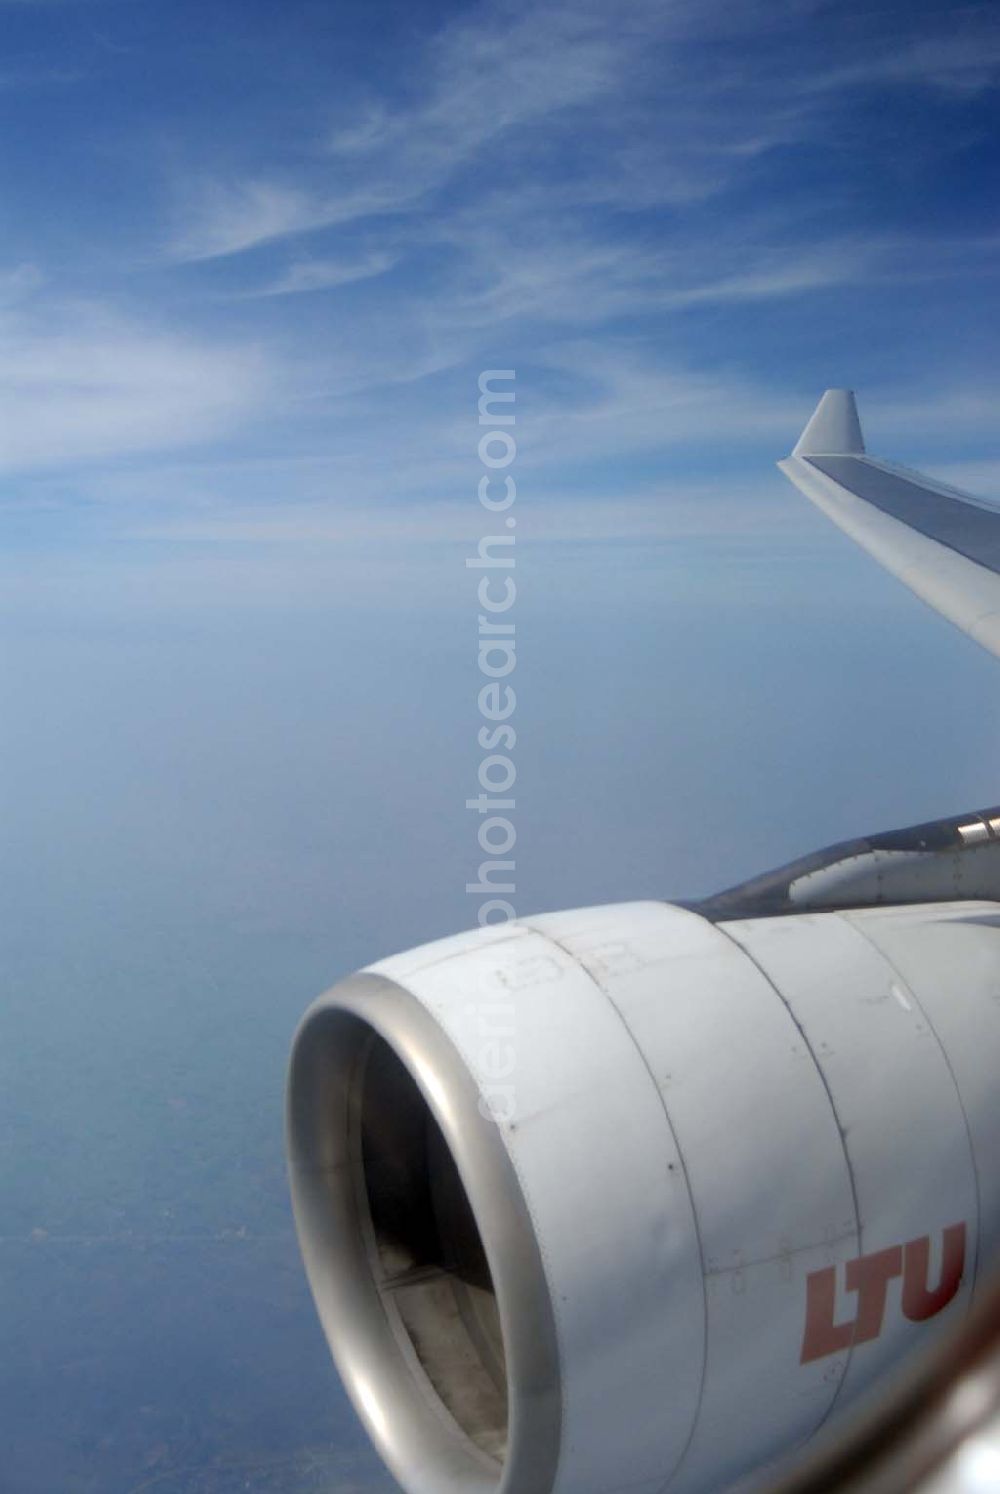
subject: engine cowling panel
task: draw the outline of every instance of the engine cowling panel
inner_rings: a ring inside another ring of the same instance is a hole
[[[981,1256],[997,1244],[998,1197],[977,1162],[1000,1149],[1000,1125],[988,1081],[1000,1051],[1000,1009],[993,997],[1000,937],[996,904],[788,916],[715,925],[693,912],[652,901],[555,914],[460,936],[385,961],[337,986],[310,1009],[295,1041],[289,1091],[289,1150],[297,1227],[319,1312],[348,1389],[378,1448],[408,1494],[706,1494],[808,1440],[908,1349],[965,1309]],[[903,969],[914,926],[922,932],[925,956]],[[940,974],[944,964],[963,985],[957,1006]]]

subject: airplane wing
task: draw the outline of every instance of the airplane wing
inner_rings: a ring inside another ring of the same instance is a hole
[[[1000,657],[1000,509],[920,474],[871,457],[866,451],[853,392],[830,389],[823,397],[791,455],[777,465],[816,506],[916,594],[995,655]]]

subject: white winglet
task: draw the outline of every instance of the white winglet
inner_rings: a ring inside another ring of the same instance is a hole
[[[962,494],[927,477],[866,456],[853,393],[839,389],[826,392],[791,456],[777,465],[793,484],[848,535],[921,598],[991,652],[1000,658],[1000,507]]]
[[[824,394],[793,451],[795,456],[832,455],[864,455],[865,447],[854,392],[849,390],[831,389]]]

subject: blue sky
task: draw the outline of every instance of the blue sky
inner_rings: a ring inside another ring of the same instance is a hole
[[[282,1171],[282,1088],[289,1035],[312,995],[358,965],[475,922],[466,886],[480,858],[465,799],[477,791],[477,602],[464,561],[479,538],[477,378],[484,366],[518,370],[518,905],[522,912],[637,897],[699,896],[836,839],[997,802],[997,665],[854,549],[774,471],[827,385],[856,386],[872,450],[1000,495],[996,182],[1000,20],[993,5],[676,0],[475,5],[224,0],[0,0],[0,771],[3,1003],[0,1013],[0,1266],[19,1289],[3,1295],[0,1484],[12,1494],[152,1489],[164,1494],[317,1486],[349,1494],[386,1489],[329,1367],[296,1258]]]
[[[727,522],[718,479],[741,476],[741,509],[773,488],[768,470],[827,383],[860,386],[876,446],[952,467],[978,463],[973,481],[995,476],[996,106],[1000,27],[991,5],[673,3],[477,5],[182,3],[4,2],[2,210],[3,475],[16,534],[46,550],[106,535],[170,545],[384,532],[405,511],[408,529],[437,539],[464,502],[469,464],[465,390],[482,365],[516,366],[532,401],[525,453],[546,519],[586,505],[589,525],[628,536],[644,525],[666,533],[694,495],[709,525]]]

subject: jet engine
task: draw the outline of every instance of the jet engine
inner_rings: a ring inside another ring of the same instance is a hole
[[[289,1158],[296,1224],[316,1305],[347,1389],[379,1452],[408,1494],[715,1494],[808,1443],[883,1373],[968,1310],[980,1269],[1000,1239],[1000,1110],[995,1091],[1000,1047],[1000,903],[955,902],[714,920],[691,908],[646,901],[549,915],[478,930],[378,963],[334,987],[308,1011],[295,1040],[289,1082]]]

